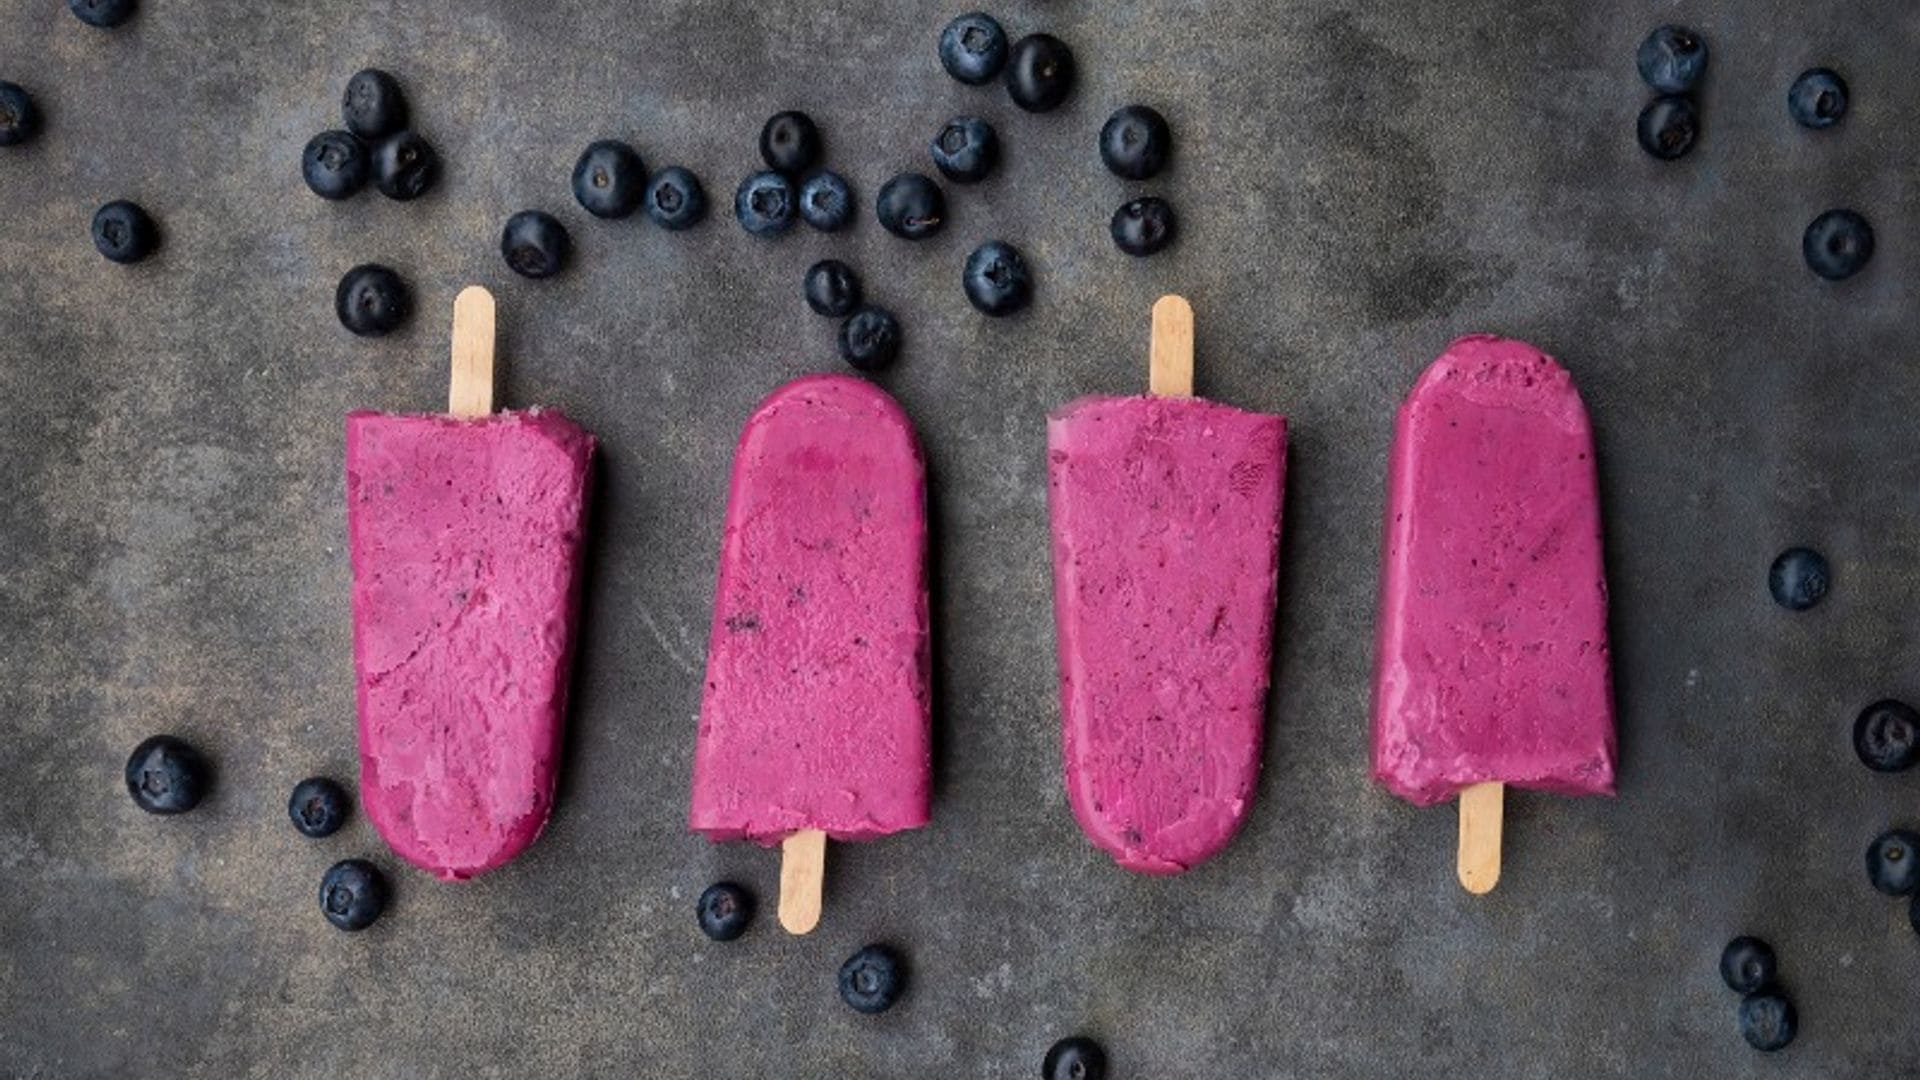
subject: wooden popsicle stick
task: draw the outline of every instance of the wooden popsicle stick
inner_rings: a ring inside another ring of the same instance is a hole
[[[454,305],[449,393],[449,411],[454,417],[469,418],[488,416],[493,410],[496,315],[495,299],[487,289],[478,285],[467,287],[457,295]]]
[[[1460,883],[1470,893],[1483,896],[1495,887],[1500,876],[1504,805],[1504,783],[1495,781],[1470,785],[1459,793],[1459,839],[1457,870]]]
[[[1149,391],[1154,396],[1193,397],[1194,343],[1194,314],[1186,298],[1170,294],[1161,297],[1152,307]]]
[[[821,919],[824,870],[827,836],[823,830],[803,829],[788,836],[783,842],[778,917],[781,926],[791,934],[804,935],[815,929]]]

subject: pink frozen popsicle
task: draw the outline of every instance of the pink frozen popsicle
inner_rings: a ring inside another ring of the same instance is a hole
[[[592,435],[554,411],[491,414],[493,301],[483,289],[463,291],[457,303],[451,416],[352,413],[347,420],[347,488],[363,807],[382,836],[404,859],[446,880],[467,879],[509,861],[536,838],[551,813],[570,669],[589,471],[595,444]]]
[[[1461,795],[1460,880],[1472,892],[1486,892],[1497,882],[1503,784],[1567,794],[1613,794],[1615,747],[1597,475],[1589,417],[1571,377],[1554,360],[1526,343],[1484,335],[1461,338],[1425,371],[1399,411],[1391,459],[1373,713],[1372,768],[1381,785],[1420,806]]]
[[[819,918],[819,879],[825,839],[864,840],[927,824],[930,807],[930,674],[924,466],[912,425],[894,399],[870,383],[845,376],[812,376],[793,381],[772,393],[749,418],[735,450],[693,775],[689,827],[714,839],[785,844],[780,919],[789,932],[806,933]]]
[[[1260,765],[1275,602],[1286,444],[1286,420],[1192,397],[1192,312],[1180,297],[1165,297],[1154,306],[1153,396],[1080,399],[1050,416],[1048,428],[1056,617],[1063,715],[1064,767],[1070,803],[1086,835],[1128,869],[1155,874],[1180,873],[1214,855],[1237,833],[1254,796]]]

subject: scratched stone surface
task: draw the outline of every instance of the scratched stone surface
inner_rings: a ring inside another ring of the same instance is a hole
[[[915,3],[152,1],[121,31],[88,30],[53,0],[0,0],[0,75],[35,92],[49,120],[40,141],[0,159],[0,1073],[29,1077],[1032,1076],[1051,1040],[1088,1031],[1110,1046],[1115,1076],[1896,1077],[1920,1073],[1920,941],[1861,871],[1866,841],[1892,823],[1920,826],[1920,776],[1869,775],[1848,745],[1854,712],[1881,695],[1920,696],[1917,306],[1919,10],[1899,0],[1557,3],[1540,0],[1008,3],[997,10],[1014,34],[1048,29],[1074,46],[1083,77],[1064,109],[1034,117],[940,72],[933,40],[952,8]],[[787,938],[768,917],[728,947],[696,934],[692,898],[721,876],[773,898],[776,858],[688,836],[683,823],[727,467],[738,428],[759,397],[796,374],[839,369],[831,325],[803,308],[800,273],[827,254],[850,260],[907,327],[903,361],[881,379],[917,420],[932,472],[938,700],[935,823],[923,832],[834,850],[826,920],[811,938]],[[470,885],[442,885],[395,862],[361,816],[325,842],[296,836],[283,805],[300,777],[356,774],[341,462],[344,412],[438,406],[452,295],[472,281],[499,293],[505,404],[562,406],[603,440],[587,602],[560,801],[547,834],[517,863]],[[1368,783],[1365,746],[1384,464],[1396,400],[1453,335],[1479,329],[1532,339],[1573,370],[1596,418],[1606,507],[1623,762],[1616,801],[1514,795],[1501,888],[1472,900],[1452,881],[1453,812],[1407,807]],[[1177,289],[1198,308],[1200,390],[1225,402],[1288,414],[1294,435],[1267,765],[1246,831],[1214,862],[1171,881],[1123,873],[1081,838],[1062,794],[1044,493],[1043,416],[1076,395],[1142,387],[1148,304]],[[568,197],[572,159],[594,137],[627,137],[652,164],[694,168],[724,208],[769,113],[809,110],[863,203],[955,113],[989,117],[1007,145],[1001,172],[951,196],[948,228],[916,246],[863,219],[845,235],[752,239],[723,212],[689,234],[590,219]],[[337,124],[342,83],[366,64],[397,72],[447,170],[418,203],[318,201],[297,177],[304,140]],[[1696,24],[1713,43],[1701,145],[1680,164],[1656,164],[1634,145],[1636,42],[1668,18]],[[1800,1041],[1772,1059],[1741,1043],[1714,961],[1735,932],[1771,937],[1803,1019]],[[156,730],[187,735],[218,760],[217,794],[178,820],[137,813],[119,780],[127,750]],[[416,284],[421,312],[390,339],[355,340],[334,320],[334,283],[361,261],[388,262]],[[1129,101],[1161,108],[1179,140],[1173,169],[1143,186],[1106,175],[1094,151],[1100,121]],[[994,236],[1023,246],[1040,282],[1028,314],[991,322],[966,307],[958,283],[965,252]],[[314,905],[321,870],[357,854],[388,867],[399,893],[385,920],[360,936],[331,930]],[[1833,205],[1869,215],[1881,246],[1863,276],[1833,287],[1800,265],[1803,226]],[[573,270],[544,284],[513,278],[496,252],[505,217],[530,206],[558,213],[578,243]],[[832,990],[839,961],[873,939],[911,957],[910,994],[883,1018],[854,1015]],[[86,238],[92,210],[116,196],[143,202],[163,224],[164,252],[132,269],[103,262]],[[1174,200],[1185,235],[1154,260],[1121,257],[1104,236],[1112,208],[1142,190]],[[1838,579],[1828,603],[1796,617],[1768,601],[1766,565],[1792,542],[1825,549]],[[1844,71],[1856,105],[1838,130],[1807,134],[1784,111],[1791,77],[1818,62]]]

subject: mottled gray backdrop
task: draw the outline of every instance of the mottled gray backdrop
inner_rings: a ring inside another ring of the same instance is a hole
[[[1920,1071],[1920,941],[1861,872],[1866,841],[1893,821],[1920,826],[1920,776],[1870,776],[1850,751],[1851,716],[1878,695],[1920,696],[1916,185],[1920,10],[1908,3],[1247,0],[1176,3],[1008,2],[998,11],[1014,34],[1050,29],[1075,47],[1084,76],[1066,108],[1035,117],[939,71],[934,36],[958,4],[477,1],[456,4],[154,0],[122,31],[90,31],[53,0],[0,0],[0,77],[27,84],[50,118],[42,140],[0,163],[0,1073],[33,1076],[1031,1077],[1052,1039],[1085,1030],[1111,1046],[1117,1077],[1899,1077]],[[883,379],[918,422],[933,473],[939,706],[935,824],[921,833],[835,850],[825,924],[795,940],[766,920],[728,947],[696,934],[692,898],[722,875],[773,895],[775,857],[690,836],[682,827],[727,466],[739,425],[760,396],[798,373],[838,369],[831,324],[803,308],[801,270],[829,253],[852,261],[907,327],[904,360]],[[470,281],[499,293],[507,405],[559,405],[601,436],[604,463],[564,788],[548,834],[517,863],[473,885],[445,886],[396,864],[361,818],[325,842],[296,836],[283,805],[299,777],[355,774],[341,416],[354,407],[437,408],[452,295]],[[1453,812],[1404,806],[1367,781],[1366,724],[1383,470],[1395,401],[1453,335],[1477,329],[1530,338],[1574,370],[1597,420],[1607,505],[1623,760],[1617,801],[1515,795],[1501,889],[1472,900],[1452,881]],[[1122,873],[1080,837],[1061,790],[1044,499],[1043,415],[1074,395],[1141,388],[1149,302],[1173,289],[1195,300],[1203,393],[1290,416],[1293,440],[1270,751],[1249,826],[1219,859],[1173,881]],[[946,232],[913,246],[863,220],[847,235],[752,239],[723,212],[691,234],[588,219],[567,193],[572,159],[594,137],[628,137],[653,165],[687,164],[724,200],[751,167],[761,120],[787,106],[810,110],[863,203],[955,113],[980,112],[1001,129],[1006,165],[977,189],[953,189]],[[297,177],[301,144],[332,125],[346,76],[371,63],[398,73],[447,173],[418,204],[318,201]],[[1634,45],[1655,23],[1678,16],[1712,39],[1704,138],[1689,160],[1660,165],[1636,148]],[[1803,1018],[1800,1041],[1770,1060],[1740,1042],[1715,957],[1736,931],[1772,937]],[[191,736],[219,761],[218,793],[180,820],[137,813],[119,781],[131,745],[160,730]],[[351,338],[331,311],[339,275],[364,260],[389,262],[418,285],[421,314],[384,342]],[[1094,135],[1111,108],[1139,100],[1169,116],[1180,148],[1164,179],[1127,186],[1100,168]],[[964,253],[991,236],[1020,244],[1039,275],[1034,309],[995,323],[967,308],[957,282]],[[339,934],[315,910],[320,871],[348,855],[372,855],[396,876],[398,902],[372,932]],[[501,222],[528,206],[558,213],[578,242],[575,268],[545,284],[512,278],[495,250]],[[1803,226],[1836,204],[1870,216],[1881,248],[1863,277],[1833,287],[1800,265]],[[884,1018],[853,1015],[832,990],[840,959],[876,938],[911,956],[911,995]],[[86,237],[92,210],[116,196],[142,201],[164,224],[165,252],[134,269],[103,262]],[[1140,189],[1175,200],[1186,234],[1150,262],[1119,256],[1104,235],[1110,210]],[[1826,549],[1838,582],[1824,607],[1795,617],[1769,603],[1765,568],[1789,542]],[[1842,127],[1816,136],[1788,122],[1785,87],[1809,64],[1838,65],[1857,97]]]

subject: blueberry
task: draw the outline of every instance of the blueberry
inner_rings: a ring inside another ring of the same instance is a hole
[[[611,219],[625,218],[638,209],[644,197],[647,175],[642,159],[630,145],[614,140],[601,140],[590,144],[577,161],[571,180],[573,194],[583,208],[596,217]]]
[[[704,218],[708,206],[703,187],[695,174],[683,167],[671,166],[658,171],[647,183],[644,196],[646,212],[655,223],[668,230],[677,231],[689,228]]]
[[[734,206],[737,219],[748,232],[760,236],[774,236],[785,232],[791,227],[795,217],[797,195],[791,182],[778,171],[762,171],[750,175],[742,181],[736,192]]]
[[[944,223],[945,209],[943,191],[934,181],[922,174],[909,172],[898,174],[884,184],[878,194],[876,209],[878,218],[883,227],[896,236],[913,240],[924,239],[939,232]]]
[[[1110,224],[1110,233],[1114,243],[1124,253],[1138,257],[1148,256],[1163,250],[1173,239],[1177,230],[1176,217],[1169,203],[1158,197],[1149,196],[1135,199],[1123,204],[1114,214]]]
[[[1791,1002],[1779,991],[1767,990],[1745,996],[1738,1009],[1738,1024],[1740,1032],[1747,1042],[1756,1049],[1769,1052],[1780,1050],[1793,1041],[1797,1028],[1797,1013]]]
[[[187,812],[199,804],[211,786],[211,769],[203,756],[185,741],[170,735],[156,735],[143,740],[130,755],[125,768],[125,781],[129,794],[142,810],[156,815],[172,815]]]
[[[387,267],[375,264],[364,264],[353,268],[344,275],[336,289],[336,313],[342,325],[355,334],[364,337],[384,336],[400,326],[411,314],[413,303],[411,290],[399,275]]]
[[[1825,557],[1810,549],[1795,547],[1784,552],[1773,562],[1769,575],[1769,588],[1775,602],[1789,610],[1802,611],[1813,607],[1824,598],[1830,587],[1829,567]]]
[[[1033,292],[1032,276],[1020,250],[1002,241],[989,241],[972,252],[965,264],[963,275],[963,288],[970,303],[984,314],[996,317],[1012,314],[1029,306]]]
[[[93,219],[91,228],[94,244],[103,256],[116,263],[129,264],[139,262],[159,248],[160,237],[157,225],[143,209],[130,201],[117,200],[100,207]]]
[[[325,872],[319,889],[319,901],[322,912],[332,925],[344,931],[360,931],[373,924],[381,915],[387,900],[387,883],[381,871],[367,860],[349,859],[335,864]]]
[[[1853,728],[1853,743],[1860,760],[1876,772],[1898,772],[1912,767],[1920,758],[1920,712],[1903,702],[1889,699],[1871,704],[1860,713]]]
[[[804,293],[808,306],[818,315],[843,319],[859,307],[863,291],[859,277],[851,267],[838,260],[829,259],[814,263],[805,274]]]
[[[1837,73],[1827,68],[1815,68],[1800,75],[1791,86],[1788,96],[1789,111],[1794,120],[1807,128],[1822,129],[1836,125],[1846,112],[1849,97],[1847,84]]]
[[[868,372],[884,369],[893,363],[899,351],[901,332],[897,319],[886,309],[870,305],[860,309],[843,323],[839,335],[839,349],[843,358],[855,369]]]
[[[307,186],[317,195],[328,200],[342,200],[358,193],[368,181],[371,171],[370,158],[364,144],[348,131],[335,130],[321,133],[308,142],[304,150],[302,160],[302,173]]]
[[[1766,942],[1750,936],[1741,936],[1730,941],[1723,951],[1720,961],[1720,973],[1727,986],[1738,994],[1750,994],[1771,986],[1777,973],[1776,955]]]
[[[764,124],[760,139],[760,153],[768,168],[791,177],[806,172],[817,164],[822,154],[822,140],[816,125],[806,113],[790,110],[775,114]]]
[[[1699,119],[1697,109],[1689,98],[1678,95],[1656,97],[1640,112],[1637,124],[1637,138],[1642,149],[1651,156],[1664,161],[1676,160],[1691,151],[1699,135]]]
[[[1036,113],[1051,111],[1065,101],[1072,91],[1076,72],[1073,54],[1065,43],[1048,34],[1034,34],[1023,38],[1012,46],[1005,72],[1005,82],[1011,99],[1023,110]]]
[[[381,193],[395,200],[406,201],[416,198],[429,189],[438,176],[439,162],[437,154],[429,143],[414,131],[403,131],[381,142],[373,152],[373,169],[375,185]]]
[[[1042,1077],[1046,1080],[1102,1080],[1106,1076],[1107,1062],[1105,1051],[1100,1044],[1085,1036],[1075,1036],[1059,1040],[1046,1053],[1042,1066]]]
[[[406,129],[409,112],[404,94],[397,80],[387,72],[376,69],[364,69],[351,77],[346,86],[342,101],[343,120],[348,130],[363,139],[376,142]]]
[[[527,210],[512,215],[504,227],[501,240],[502,256],[513,271],[525,277],[536,279],[552,277],[565,269],[571,253],[571,238],[564,226],[551,215],[543,211]]]
[[[1170,126],[1162,115],[1148,106],[1124,106],[1112,114],[1101,130],[1099,143],[1101,157],[1107,168],[1121,178],[1136,181],[1150,179],[1164,168],[1173,146]]]
[[[137,8],[136,0],[68,0],[70,9],[75,16],[88,25],[101,28],[117,27],[132,18]]]
[[[868,945],[857,952],[844,963],[838,973],[839,994],[845,1003],[858,1012],[869,1014],[883,1013],[895,1004],[904,988],[905,972],[896,953],[885,945]]]
[[[33,138],[39,130],[41,120],[37,109],[29,93],[18,85],[10,82],[0,81],[0,146],[11,146],[23,143]]]
[[[990,174],[999,159],[999,144],[994,128],[985,120],[970,115],[951,119],[933,139],[930,148],[933,161],[941,173],[950,180],[963,183],[977,182]]]
[[[851,222],[855,212],[853,196],[849,185],[838,173],[822,170],[808,177],[799,190],[799,212],[808,224],[819,230],[829,232],[836,231]]]
[[[708,887],[700,896],[696,904],[697,921],[702,932],[711,940],[722,942],[735,940],[744,933],[751,921],[754,911],[754,897],[739,885],[729,882],[721,882]]]
[[[1860,271],[1871,258],[1875,246],[1873,230],[1864,217],[1851,210],[1835,209],[1822,214],[1809,225],[1803,239],[1803,256],[1808,266],[1816,275],[1831,281],[1843,280]]]
[[[1663,25],[1652,31],[1639,47],[1637,54],[1637,65],[1642,78],[1657,91],[1666,94],[1684,93],[1694,88],[1707,66],[1708,50],[1705,39],[1692,30],[1674,25]]]
[[[982,11],[959,15],[946,25],[939,38],[939,56],[943,67],[955,79],[970,85],[983,85],[999,74],[1007,60],[1008,42],[1005,32],[995,19]]]
[[[1866,853],[1866,863],[1869,880],[1875,889],[1890,896],[1906,896],[1920,890],[1920,835],[1906,830],[1894,829],[1882,834],[1871,843]]]
[[[288,805],[289,815],[297,831],[310,838],[321,838],[333,834],[344,824],[350,804],[346,792],[337,782],[325,777],[313,777],[300,782],[293,788]]]

